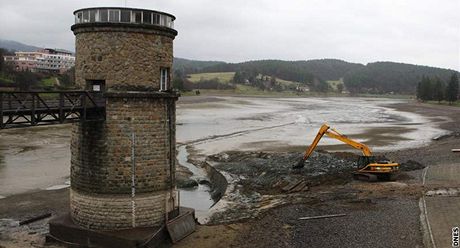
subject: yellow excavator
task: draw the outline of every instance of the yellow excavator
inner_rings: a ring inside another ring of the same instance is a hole
[[[362,151],[363,155],[358,158],[358,170],[353,173],[353,177],[358,180],[372,181],[383,180],[395,180],[396,176],[399,171],[399,164],[394,162],[386,161],[376,161],[369,147],[359,142],[355,141],[340,133],[336,130],[332,128],[327,124],[323,124],[321,127],[312,143],[306,151],[302,159],[297,164],[292,167],[295,169],[299,169],[304,167],[305,162],[310,156],[320,140],[325,134],[330,137],[341,141],[353,147]]]

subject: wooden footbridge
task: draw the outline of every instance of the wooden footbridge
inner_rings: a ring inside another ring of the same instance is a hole
[[[8,128],[67,123],[79,121],[97,121],[104,120],[105,116],[105,99],[102,92],[82,91],[25,92],[20,91],[2,91],[0,94],[0,129]]]

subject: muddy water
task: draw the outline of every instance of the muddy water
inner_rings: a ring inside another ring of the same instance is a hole
[[[0,130],[0,197],[38,189],[43,189],[65,185],[69,178],[70,166],[70,125],[58,125],[54,126],[14,129]]]
[[[306,147],[312,140],[322,123],[328,123],[339,131],[372,147],[374,151],[379,151],[424,145],[428,143],[433,136],[444,132],[427,118],[413,113],[399,112],[384,106],[392,103],[403,102],[399,100],[358,98],[239,98],[231,97],[215,103],[187,104],[179,105],[177,120],[180,124],[177,129],[178,141],[187,144],[192,144],[203,153],[212,154],[229,150],[273,150],[299,146]],[[343,149],[349,149],[338,141],[324,137],[319,145]]]
[[[204,223],[209,209],[214,203],[209,193],[211,189],[208,185],[204,184],[199,184],[198,187],[193,188],[189,189],[181,189],[179,192],[180,196],[180,202],[182,206],[189,207],[195,209],[195,215],[200,223]],[[187,161],[188,155],[185,146],[178,146],[178,153],[177,157],[179,164],[189,169],[193,174],[190,178],[197,180],[204,179],[209,180],[205,171],[201,168],[195,166]]]
[[[185,104],[179,102],[177,114],[177,139],[179,143],[192,145],[202,153],[211,154],[228,150],[274,150],[288,147],[305,146],[314,136],[322,123],[327,122],[343,133],[367,143],[375,150],[382,150],[423,145],[429,142],[430,138],[443,132],[436,128],[436,124],[426,118],[412,113],[398,112],[382,106],[398,101],[379,99],[327,98],[274,98],[224,97],[216,102]],[[0,197],[38,189],[65,187],[68,180],[70,161],[70,125],[4,130],[0,130]],[[205,195],[207,189],[202,187],[192,192],[182,192],[182,204],[187,201],[203,203],[200,209],[205,209],[210,203]],[[320,144],[343,149],[347,148],[336,141],[324,138]]]

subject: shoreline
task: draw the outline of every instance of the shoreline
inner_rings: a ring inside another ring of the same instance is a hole
[[[460,146],[460,142],[458,137],[460,137],[460,108],[442,105],[435,105],[423,103],[410,102],[406,104],[396,104],[389,106],[401,111],[411,112],[420,114],[438,122],[440,128],[448,131],[450,134],[438,140],[432,140],[424,146],[386,152],[382,153],[394,160],[407,160],[413,158],[419,159],[421,163],[427,165],[432,165],[452,163],[458,162],[458,156],[450,151],[453,148]],[[449,120],[443,119],[448,118]]]
[[[373,205],[384,205],[389,204],[394,212],[399,212],[401,205],[410,206],[407,210],[416,213],[410,220],[411,225],[399,230],[404,233],[404,229],[421,230],[421,224],[419,220],[419,199],[425,190],[421,187],[422,177],[422,169],[409,172],[400,182],[377,185],[371,185],[370,190],[368,185],[357,182],[347,183],[351,188],[360,190],[358,200],[351,197],[350,202],[369,202]],[[276,235],[280,230],[284,231],[282,226],[270,225],[267,221],[272,222],[272,215],[287,215],[293,207],[309,204],[317,205],[317,201],[324,202],[325,198],[312,193],[305,200],[304,196],[295,196],[304,199],[299,202],[293,201],[276,206],[260,214],[256,217],[249,217],[243,220],[218,224],[217,227],[226,227],[230,225],[237,225],[236,230],[232,234],[236,236],[226,244],[248,247],[247,240],[253,240],[253,234],[258,234],[259,238],[268,240],[268,242],[257,243],[257,247],[276,244],[276,242],[270,235]],[[377,153],[382,154],[396,161],[406,161],[412,159],[418,160],[427,165],[431,165],[434,159],[438,164],[449,163],[456,160],[448,147],[455,144],[459,145],[457,137],[451,136],[437,141],[431,140],[425,145],[400,150],[396,149]],[[460,109],[455,107],[447,108],[443,106],[413,102],[393,104],[386,107],[405,112],[417,113],[435,122],[437,126],[454,134],[459,133]],[[334,190],[349,191],[346,186],[320,186],[311,190],[333,192]],[[417,244],[422,245],[423,241],[423,232],[412,237],[412,241],[400,247],[404,247],[408,244],[413,245]],[[333,204],[350,205],[339,200],[329,199]],[[208,227],[202,227],[203,233],[211,232]],[[354,207],[351,206],[350,213],[354,213]],[[320,203],[319,208],[328,204]],[[390,211],[386,216],[394,215]],[[201,244],[197,240],[196,245]],[[438,152],[443,153],[440,157]],[[370,207],[368,203],[365,207]],[[400,218],[404,220],[405,216]],[[325,245],[321,243],[316,245]],[[186,247],[180,245],[177,247]]]

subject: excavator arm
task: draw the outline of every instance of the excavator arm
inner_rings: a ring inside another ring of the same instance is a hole
[[[323,124],[317,134],[315,138],[311,144],[305,152],[305,153],[302,159],[295,165],[292,167],[295,169],[304,167],[304,163],[310,156],[316,147],[323,136],[326,135],[332,138],[334,138],[343,142],[353,147],[362,151],[364,156],[369,156],[373,155],[369,147],[364,144],[358,142],[351,139],[332,128],[327,124]]]

